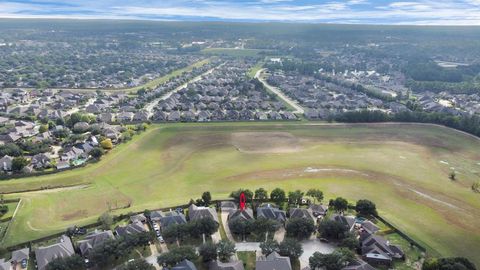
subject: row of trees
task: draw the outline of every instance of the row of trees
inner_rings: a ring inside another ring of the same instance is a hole
[[[260,203],[265,202],[269,200],[282,207],[283,203],[287,201],[291,204],[298,205],[302,199],[305,195],[313,198],[315,202],[321,202],[323,199],[323,191],[316,189],[309,189],[306,193],[299,190],[292,191],[287,194],[283,189],[277,188],[273,189],[269,195],[268,191],[263,188],[259,188],[253,192],[248,189],[240,189],[231,193],[230,196],[232,198],[236,201],[238,201],[241,193],[244,193],[246,200],[251,202],[254,200]]]
[[[356,123],[365,122],[409,122],[428,123],[439,124],[466,132],[476,136],[480,136],[480,117],[475,115],[471,116],[463,115],[465,116],[457,116],[445,113],[431,113],[420,111],[408,111],[395,114],[390,114],[379,111],[369,111],[365,110],[363,111],[348,112],[336,116],[333,120],[340,122]]]
[[[230,229],[232,233],[243,236],[253,234],[257,238],[262,238],[267,232],[272,234],[282,225],[278,222],[270,219],[262,218],[247,220],[240,218],[230,219],[228,224]]]
[[[192,238],[199,238],[203,235],[210,236],[218,230],[219,225],[213,220],[209,218],[205,218],[197,220],[191,221],[185,224],[173,224],[169,226],[163,230],[163,236],[167,242],[171,242],[178,241],[182,241],[189,237]]]

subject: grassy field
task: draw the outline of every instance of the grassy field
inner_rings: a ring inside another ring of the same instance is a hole
[[[260,61],[248,71],[247,76],[252,79],[254,78],[257,72],[261,69],[262,69],[263,66],[265,62],[264,61]]]
[[[374,124],[370,125],[334,125],[296,122],[292,123],[226,123],[157,125],[135,138],[132,142],[119,146],[97,163],[79,169],[52,175],[5,181],[0,182],[0,191],[10,193],[5,198],[22,198],[22,202],[1,245],[10,245],[61,231],[73,224],[85,224],[93,221],[109,207],[119,208],[130,205],[127,209],[116,210],[115,214],[165,207],[186,203],[192,198],[198,198],[203,191],[211,191],[214,199],[226,198],[231,191],[242,187],[253,189],[263,187],[269,190],[279,187],[289,190],[317,187],[324,191],[328,199],[337,196],[344,196],[353,203],[356,199],[366,198],[375,201],[381,215],[431,250],[443,255],[463,255],[480,264],[480,259],[476,253],[480,248],[480,195],[470,191],[471,183],[479,179],[480,163],[480,140],[450,129],[429,125]],[[32,192],[20,192],[47,186],[51,188],[75,184],[79,186]],[[451,181],[448,177],[453,167],[459,180]]]

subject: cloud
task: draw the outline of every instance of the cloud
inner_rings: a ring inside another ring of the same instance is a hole
[[[94,18],[113,19],[183,20],[253,21],[313,22],[332,23],[396,24],[400,24],[480,25],[480,0],[434,0],[378,1],[356,0],[339,1],[333,0],[328,1],[314,0],[151,0],[128,1],[124,0],[29,0],[3,0],[0,4],[0,17],[13,18],[25,17],[30,18],[75,18],[90,19]]]

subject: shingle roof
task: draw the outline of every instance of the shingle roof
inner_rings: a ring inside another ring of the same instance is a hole
[[[196,266],[190,261],[188,260],[183,260],[183,261],[179,263],[175,266],[170,269],[172,270],[197,270]]]
[[[87,256],[92,249],[104,242],[108,239],[112,239],[114,238],[113,234],[111,230],[107,230],[109,231],[95,231],[86,236],[84,240],[81,240],[77,242],[78,247],[82,256]]]
[[[290,259],[287,257],[280,256],[277,252],[272,253],[266,257],[262,256],[257,259],[255,269],[258,270],[292,270]]]
[[[30,249],[28,248],[24,248],[22,249],[16,250],[12,252],[12,256],[11,261],[20,262],[25,259],[28,259],[29,257]]]
[[[214,208],[206,207],[199,207],[194,204],[190,205],[188,214],[189,218],[190,221],[197,220],[205,218],[210,218],[214,220],[215,222],[219,223],[218,216]]]
[[[257,208],[257,218],[263,217],[264,218],[276,220],[282,222],[286,221],[286,212],[274,207],[270,205],[268,205]]]
[[[64,235],[60,238],[58,243],[45,247],[40,247],[35,250],[35,254],[38,268],[38,270],[44,270],[48,264],[48,263],[57,258],[70,257],[75,253],[72,243],[69,237]]]
[[[219,261],[211,261],[209,265],[209,270],[244,270],[243,262],[241,261],[237,261],[224,263]]]

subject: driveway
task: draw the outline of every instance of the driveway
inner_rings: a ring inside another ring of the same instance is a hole
[[[225,233],[226,233],[227,239],[233,242],[235,242],[232,234],[229,228],[228,223],[228,215],[230,215],[226,212],[221,211],[221,218]]]
[[[281,242],[283,241],[285,237],[286,231],[284,227],[282,227],[276,231],[274,235],[274,240],[275,240],[280,243]]]
[[[256,252],[256,255],[257,257],[262,255],[261,252],[260,246],[260,242],[242,242],[238,243],[235,243],[236,250],[239,251],[251,251]]]
[[[300,262],[300,269],[302,269],[308,266],[309,264],[309,259],[315,252],[319,252],[324,254],[328,254],[333,252],[336,248],[331,244],[322,242],[319,240],[315,238],[316,239],[305,240],[301,242],[304,251],[301,257],[299,258]]]

